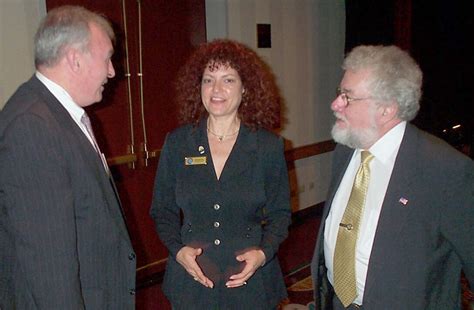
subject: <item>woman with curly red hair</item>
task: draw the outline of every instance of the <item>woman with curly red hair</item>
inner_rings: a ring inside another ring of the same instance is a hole
[[[168,135],[162,150],[156,177],[151,215],[155,223],[158,234],[170,253],[162,289],[175,309],[273,309],[287,296],[282,274],[276,255],[280,243],[286,238],[291,215],[290,209],[288,177],[282,139],[269,131],[278,123],[280,99],[274,79],[268,67],[254,51],[242,44],[229,40],[216,40],[199,47],[181,70],[176,86],[181,121],[185,124]]]

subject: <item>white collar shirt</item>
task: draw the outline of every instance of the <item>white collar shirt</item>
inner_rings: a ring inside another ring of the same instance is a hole
[[[401,122],[389,131],[383,136],[373,145],[368,149],[374,158],[370,163],[370,168],[371,174],[366,199],[359,230],[359,235],[356,246],[356,275],[358,296],[353,302],[362,306],[363,302],[363,297],[370,256],[381,211],[383,202],[398,152],[406,127],[406,122]],[[328,272],[328,279],[333,284],[333,259],[339,226],[349,199],[356,173],[359,167],[361,159],[361,149],[356,149],[353,154],[342,180],[332,202],[330,211],[325,221],[324,240],[324,247],[325,261]]]

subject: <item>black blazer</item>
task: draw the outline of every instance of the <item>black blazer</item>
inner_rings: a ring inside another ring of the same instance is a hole
[[[135,284],[135,257],[121,211],[121,207],[113,185],[92,145],[64,108],[39,80],[34,76],[19,88],[0,113],[0,309],[134,309],[133,291]]]
[[[399,150],[380,215],[368,269],[363,302],[364,309],[414,309],[460,309],[460,274],[462,268],[470,282],[474,284],[474,168],[472,160],[459,153],[443,141],[417,129],[413,125],[408,124]],[[315,290],[316,309],[331,309],[333,290],[327,279],[324,258],[324,224],[337,189],[353,153],[352,149],[338,145],[334,153],[333,164],[333,175],[312,263],[312,273]],[[400,197],[409,200],[406,204],[400,203]]]
[[[216,177],[209,148],[205,124],[204,120],[196,129],[189,125],[179,128],[167,136],[161,155],[157,172],[151,215],[155,222],[159,236],[170,252],[163,287],[164,292],[176,309],[270,309],[278,304],[280,300],[286,297],[286,290],[278,261],[275,256],[280,243],[286,238],[291,214],[290,210],[288,177],[282,140],[270,132],[263,130],[252,132],[242,124],[236,142],[223,170],[219,181]],[[227,289],[225,284],[229,276],[241,271],[242,265],[234,259],[240,252],[253,247],[263,248],[267,261],[248,281],[248,285],[239,288]],[[185,245],[203,248],[203,254],[197,259],[205,275],[211,279],[216,286],[212,289],[206,288],[194,280],[175,259],[177,252]],[[204,165],[185,165],[185,157],[205,157],[208,162]],[[180,210],[183,214],[182,226],[180,222]]]

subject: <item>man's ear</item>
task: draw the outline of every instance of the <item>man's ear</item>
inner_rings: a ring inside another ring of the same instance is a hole
[[[381,111],[380,111],[382,119],[387,120],[385,121],[391,120],[397,117],[398,110],[398,106],[396,102],[392,102],[386,105],[381,105]]]
[[[67,61],[68,66],[72,72],[77,72],[80,70],[81,64],[81,56],[77,49],[73,48],[68,48],[66,52],[65,53],[66,63]]]

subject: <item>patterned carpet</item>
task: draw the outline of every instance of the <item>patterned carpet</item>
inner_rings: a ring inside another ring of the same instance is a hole
[[[281,309],[286,310],[295,310],[314,309],[313,288],[310,273],[310,265],[306,265],[301,268],[289,274],[285,277],[285,281],[287,285],[288,295],[288,300],[284,301],[281,306]]]
[[[282,309],[287,310],[293,310],[314,309],[314,301],[312,297],[313,293],[313,289],[311,277],[309,276],[305,278],[288,287],[288,291],[289,297],[291,303],[284,305]]]

